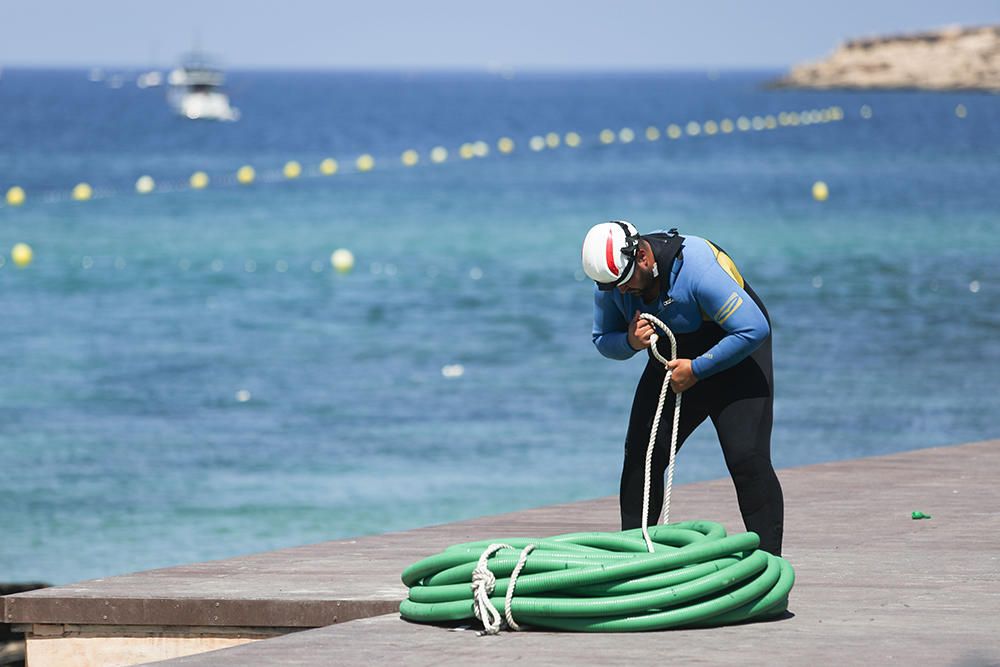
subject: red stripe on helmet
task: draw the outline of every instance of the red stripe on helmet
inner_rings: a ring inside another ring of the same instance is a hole
[[[609,234],[606,243],[606,261],[609,269],[613,275],[618,276],[620,272],[614,261],[614,251],[613,232],[613,228],[609,228]]]

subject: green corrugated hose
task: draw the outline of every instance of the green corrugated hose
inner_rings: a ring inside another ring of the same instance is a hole
[[[715,626],[779,616],[786,611],[795,573],[784,559],[759,550],[759,536],[752,532],[729,536],[720,524],[703,520],[651,526],[646,537],[652,453],[671,376],[668,360],[657,351],[655,334],[649,342],[654,356],[667,367],[647,449],[642,528],[613,533],[574,533],[538,540],[522,538],[458,544],[408,567],[402,574],[403,583],[410,588],[408,599],[400,603],[401,616],[417,622],[461,621],[481,617],[488,634],[496,633],[501,625],[500,608],[512,630],[522,623],[549,629],[603,632],[647,631],[669,628]],[[664,523],[669,521],[669,507],[682,394],[676,394],[667,482],[664,495]],[[677,358],[676,338],[667,326],[651,314],[642,315],[665,332],[671,343],[671,360]]]
[[[646,631],[670,628],[715,626],[776,617],[785,612],[795,576],[790,565],[783,559],[757,549],[760,540],[753,531],[729,536],[720,524],[707,521],[691,521],[648,528],[656,550],[650,554],[640,529],[611,533],[574,533],[542,539],[516,538],[459,544],[411,565],[402,574],[403,583],[410,588],[408,599],[402,602],[400,612],[405,619],[422,622],[474,620],[474,597],[470,582],[480,556],[491,543],[502,542],[513,547],[501,549],[488,559],[488,567],[497,580],[489,599],[498,610],[504,610],[505,595],[523,547],[536,544],[518,576],[508,612],[517,622],[548,629],[605,632]]]

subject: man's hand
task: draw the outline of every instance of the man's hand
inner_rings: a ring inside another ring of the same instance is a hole
[[[690,359],[678,359],[668,362],[668,369],[672,371],[670,383],[671,387],[675,393],[680,393],[691,388],[698,380],[692,369],[692,363]]]
[[[652,324],[647,320],[640,317],[640,311],[636,310],[633,318],[629,325],[628,332],[628,342],[631,347],[637,351],[650,346],[650,338],[655,332]]]

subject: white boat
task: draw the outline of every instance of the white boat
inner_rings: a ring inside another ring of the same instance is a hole
[[[239,117],[239,110],[231,106],[227,94],[222,90],[224,75],[220,69],[212,65],[202,56],[196,54],[187,58],[182,66],[171,71],[168,77],[168,100],[178,114],[192,120],[236,121]]]

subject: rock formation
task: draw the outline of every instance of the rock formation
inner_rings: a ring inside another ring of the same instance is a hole
[[[968,27],[951,27],[931,32],[851,40],[842,45],[828,58],[820,62],[796,65],[788,75],[772,83],[774,87],[812,88],[867,89],[975,90],[1000,92],[1000,26]]]

